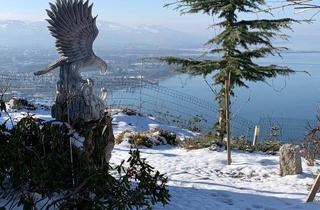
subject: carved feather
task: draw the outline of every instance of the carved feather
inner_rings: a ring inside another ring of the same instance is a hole
[[[50,18],[47,22],[50,24],[49,29],[51,33],[56,39],[56,46],[61,56],[67,58],[71,62],[79,60],[90,57],[94,54],[92,49],[94,41],[98,35],[99,31],[96,25],[96,18],[93,18],[92,13],[92,3],[89,7],[89,1],[84,2],[81,0],[57,0],[56,4],[50,4],[50,10],[47,10],[47,13]]]
[[[60,66],[65,64],[76,63],[79,68],[90,66],[95,66],[99,68],[102,73],[105,73],[108,65],[100,58],[96,56],[93,51],[93,43],[99,33],[96,22],[97,17],[92,17],[92,10],[93,4],[89,5],[89,1],[77,0],[57,0],[55,4],[50,3],[50,10],[46,10],[50,19],[46,19],[49,24],[48,27],[52,35],[56,40],[55,44],[61,58],[41,71],[35,73],[35,75],[40,75],[45,74]]]

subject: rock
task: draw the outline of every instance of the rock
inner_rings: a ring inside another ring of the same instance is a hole
[[[9,100],[8,104],[10,108],[18,110],[24,109],[31,110],[36,110],[36,107],[32,104],[30,104],[27,100],[23,99],[13,98],[10,100]]]
[[[223,152],[225,150],[223,149],[225,148],[221,147],[215,143],[212,143],[209,148],[210,152],[211,151]]]
[[[126,108],[122,110],[123,113],[129,116],[135,116],[139,115],[137,111],[129,108]]]
[[[300,150],[299,146],[294,145],[290,144],[284,144],[280,149],[280,174],[281,176],[292,175],[300,174],[302,173],[302,169],[301,158]]]

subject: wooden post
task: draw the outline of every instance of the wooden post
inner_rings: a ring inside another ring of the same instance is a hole
[[[252,145],[255,146],[257,145],[260,132],[260,128],[257,124],[257,126],[255,126],[254,134],[253,143]]]
[[[231,137],[230,120],[230,88],[231,72],[228,73],[228,78],[225,82],[225,99],[226,99],[225,103],[226,109],[226,123],[227,141],[227,164],[230,165],[231,165],[232,161],[231,154]]]
[[[320,188],[320,174],[319,174],[316,179],[315,183],[314,183],[312,188],[309,194],[306,202],[313,202],[314,199],[316,195]]]

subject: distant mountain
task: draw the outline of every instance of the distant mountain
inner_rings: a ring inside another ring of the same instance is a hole
[[[143,25],[136,27],[127,26],[116,23],[114,23],[103,21],[98,22],[98,27],[100,31],[99,36],[95,44],[96,47],[111,48],[128,48],[137,49],[160,48],[197,48],[202,46],[206,39],[206,37],[194,35],[171,29],[161,26],[155,26]],[[31,47],[35,48],[40,47],[53,47],[54,40],[50,35],[48,31],[46,22],[26,22],[14,20],[0,20],[0,46],[15,47]]]
[[[141,25],[136,27],[124,25],[116,23],[104,21],[99,21],[98,26],[100,33],[95,43],[95,47],[109,50],[116,49],[180,49],[201,48],[206,41],[210,38],[210,31],[206,34],[196,32],[192,33],[187,33],[161,26],[155,25]],[[48,25],[45,21],[39,22],[26,22],[14,20],[0,20],[0,46],[15,47],[42,48],[54,48],[54,40],[49,33],[47,26]],[[304,24],[296,25],[293,32],[286,32],[292,37],[287,41],[275,40],[276,45],[289,47],[292,50],[299,50],[310,51],[319,50],[318,41],[320,37],[319,31],[320,29],[320,23],[314,24]]]

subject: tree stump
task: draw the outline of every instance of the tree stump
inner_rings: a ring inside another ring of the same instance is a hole
[[[102,168],[109,162],[111,158],[111,154],[115,144],[115,139],[112,126],[112,119],[109,114],[105,112],[103,117],[98,121],[87,122],[76,125],[75,128],[80,134],[80,135],[85,137],[84,145],[84,152],[89,168],[96,169]]]
[[[86,158],[91,168],[100,168],[104,165],[109,162],[114,145],[114,138],[112,126],[112,118],[107,114],[105,101],[94,94],[94,82],[90,79],[84,80],[79,73],[79,68],[74,64],[68,64],[60,67],[60,78],[57,84],[57,94],[55,103],[52,108],[52,117],[60,121],[67,122],[78,131],[81,131],[85,138],[84,147]],[[102,134],[103,129],[106,133]]]
[[[300,156],[299,146],[294,145],[290,144],[284,144],[280,149],[280,176],[293,175],[300,174],[302,173],[301,154]]]

